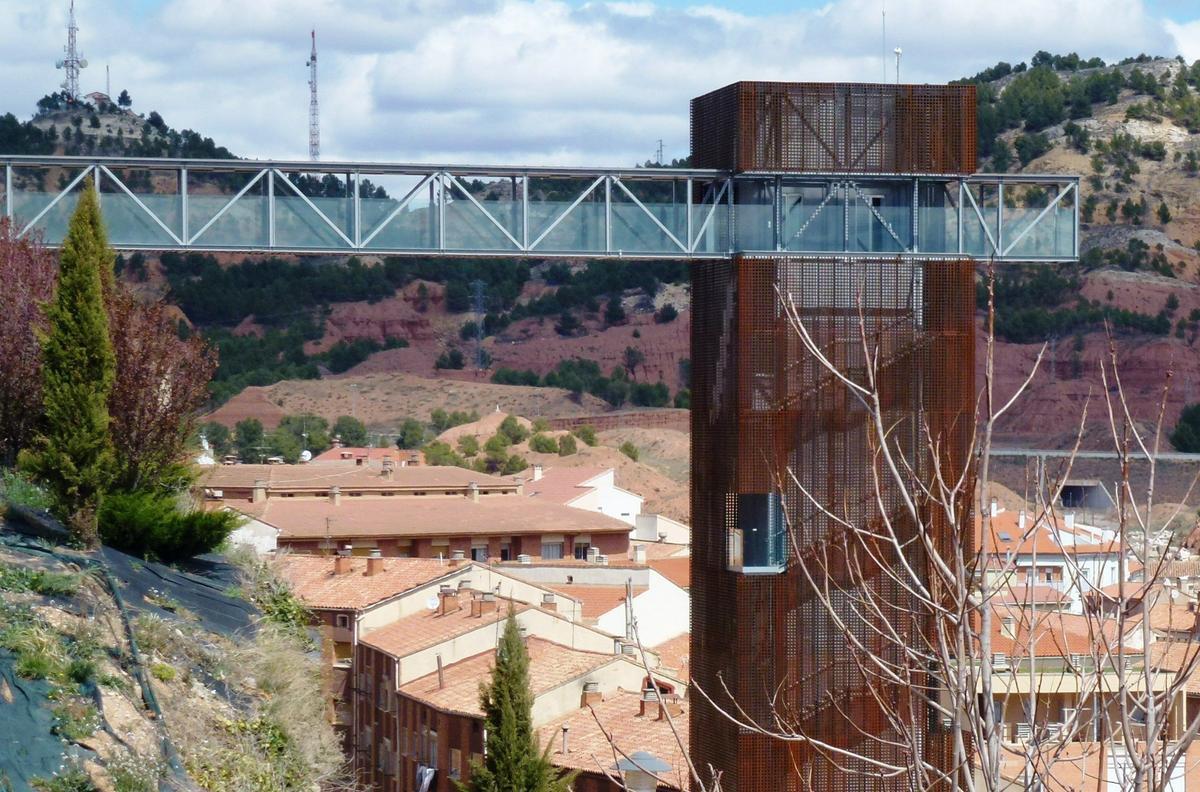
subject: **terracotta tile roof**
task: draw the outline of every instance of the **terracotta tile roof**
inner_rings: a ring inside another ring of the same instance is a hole
[[[524,486],[525,496],[536,498],[540,500],[563,504],[567,504],[594,489],[583,484],[607,472],[610,468],[590,466],[578,467],[552,467],[545,470],[540,480],[533,481],[527,477]]]
[[[199,486],[210,489],[251,489],[257,481],[265,481],[269,491],[326,491],[335,485],[345,489],[465,488],[473,481],[483,488],[515,492],[515,485],[507,479],[452,466],[415,466],[394,468],[391,480],[385,479],[380,464],[357,465],[352,462],[336,461],[298,465],[220,465],[210,468],[199,481]]]
[[[602,702],[575,711],[538,729],[542,744],[548,739],[554,741],[550,757],[555,765],[599,775],[611,770],[617,759],[643,750],[671,765],[671,771],[660,776],[660,781],[677,789],[686,790],[690,785],[685,755],[688,744],[689,704],[684,700],[682,714],[673,716],[675,734],[666,720],[658,720],[656,705],[647,716],[640,716],[640,692],[621,692],[607,695]],[[562,752],[562,728],[568,726],[568,753]]]
[[[1054,604],[1060,604],[1070,601],[1070,595],[1049,585],[1017,585],[1010,588],[1006,588],[1003,593],[993,599],[993,602],[1009,604],[1035,604],[1039,605]]]
[[[1037,657],[1068,657],[1072,654],[1089,655],[1097,646],[1107,646],[1116,651],[1114,638],[1117,624],[1112,617],[1036,611],[1017,605],[994,604],[992,619],[992,652],[1005,654],[1010,658],[1025,658],[1032,654]],[[1005,618],[1013,619],[1011,636],[1004,626]]]
[[[684,633],[680,635],[649,648],[659,655],[661,667],[664,671],[672,672],[672,676],[687,683],[690,679],[690,633]]]
[[[400,692],[443,711],[481,717],[483,713],[480,707],[480,681],[487,679],[494,665],[495,651],[491,650],[446,666],[442,671],[442,685],[436,672],[401,685]],[[529,637],[527,644],[530,660],[529,671],[532,693],[536,697],[613,662],[624,662],[619,655],[579,651],[535,637]]]
[[[547,587],[581,602],[581,616],[587,620],[594,620],[615,608],[621,606],[625,599],[626,587],[623,585],[547,584]],[[635,597],[648,589],[643,586],[634,586],[632,590]]]
[[[465,600],[462,608],[445,615],[428,610],[399,619],[387,625],[371,631],[360,637],[360,643],[385,652],[394,657],[401,658],[405,656],[475,630],[483,626],[496,624],[503,621],[507,615],[508,601],[498,598],[496,611],[478,616],[471,616],[469,599]],[[514,608],[517,614],[531,607],[522,603],[515,603]]]
[[[690,545],[661,542],[650,542],[638,540],[631,540],[631,544],[639,544],[645,547],[647,561],[678,557],[685,558],[690,556]]]
[[[343,574],[334,574],[335,557],[327,556],[307,556],[286,554],[278,558],[276,563],[283,578],[289,582],[294,593],[313,609],[362,609],[457,571],[436,559],[412,559],[388,558],[383,560],[383,571],[372,576],[366,576],[367,558],[350,558],[351,571]]]
[[[680,557],[662,558],[648,561],[648,565],[654,570],[665,577],[676,585],[684,589],[690,589],[690,557]]]
[[[1003,555],[1010,552],[1016,554],[1029,554],[1035,552],[1048,555],[1110,553],[1119,552],[1119,543],[1116,539],[1100,542],[1092,540],[1089,533],[1077,527],[1073,530],[1067,528],[1064,520],[1060,517],[1056,527],[1043,518],[1034,527],[1034,515],[1027,515],[1025,528],[1021,528],[1020,512],[1005,510],[992,517],[990,521],[990,531],[985,532],[981,515],[975,517],[976,539],[988,553]]]
[[[395,536],[402,537],[538,534],[545,533],[628,533],[629,526],[619,520],[597,513],[549,503],[539,503],[511,495],[484,495],[476,502],[465,496],[451,495],[408,496],[389,498],[356,498],[343,495],[340,504],[335,505],[326,498],[270,498],[258,504],[227,504],[278,529],[281,540],[294,539],[373,537]]]

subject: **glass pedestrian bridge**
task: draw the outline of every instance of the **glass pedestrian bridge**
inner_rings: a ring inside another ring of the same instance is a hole
[[[11,156],[1,155],[0,207],[21,235],[37,235],[50,247],[61,243],[78,193],[93,178],[113,248],[122,249],[405,255],[700,259],[780,253],[830,258],[905,256],[993,259],[1006,262],[1061,262],[1078,258],[1078,177],[1062,175],[961,175],[738,173],[699,169],[629,168],[458,167],[412,164]]]

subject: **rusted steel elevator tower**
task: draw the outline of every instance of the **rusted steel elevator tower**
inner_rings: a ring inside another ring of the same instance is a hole
[[[839,573],[839,530],[789,482],[789,469],[815,497],[865,526],[884,509],[900,514],[898,493],[885,490],[877,499],[871,476],[868,416],[810,355],[784,315],[780,294],[791,297],[818,348],[844,372],[861,382],[864,368],[857,294],[862,290],[866,329],[883,350],[880,375],[888,420],[905,455],[928,465],[920,429],[924,421],[943,442],[946,465],[965,465],[973,422],[974,266],[952,235],[964,233],[954,186],[976,170],[975,87],[741,82],[692,100],[691,121],[693,165],[735,172],[731,231],[742,250],[775,250],[694,263],[692,345],[692,679],[720,703],[732,696],[748,716],[770,726],[776,712],[827,743],[903,766],[898,749],[864,738],[864,733],[887,737],[889,726],[850,656],[844,635],[805,582],[784,525],[791,524],[800,553],[828,553],[831,576]],[[868,779],[846,772],[798,741],[788,743],[740,730],[693,692],[690,739],[695,767],[721,771],[723,792],[807,789],[902,789],[905,780]],[[916,708],[911,712],[928,762],[949,762],[939,719]],[[883,573],[865,583],[881,587],[906,631],[926,630],[920,616],[906,617],[905,593]],[[846,621],[870,643],[870,627],[851,617]],[[954,525],[937,525],[945,542],[953,541]]]

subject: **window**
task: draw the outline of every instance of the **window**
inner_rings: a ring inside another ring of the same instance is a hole
[[[479,562],[486,562],[488,555],[488,549],[487,545],[472,545],[471,550],[471,560]]]
[[[564,550],[564,542],[550,542],[541,544],[541,556],[543,560],[559,560],[563,558]]]
[[[338,629],[349,629],[349,614],[337,614],[335,618],[335,624]]]
[[[732,569],[750,574],[773,574],[783,570],[787,557],[782,499],[775,493],[738,493],[736,497],[737,525],[729,533],[729,564]]]
[[[429,755],[426,763],[430,768],[437,769],[438,765],[438,736],[436,731],[429,730]]]
[[[508,543],[502,543],[500,547],[500,555],[501,561],[508,561],[512,560],[511,555],[511,545]]]
[[[588,543],[584,543],[576,542],[574,545],[574,558],[578,560],[582,560],[586,561],[588,557],[588,552],[591,545]]]
[[[462,768],[461,751],[458,749],[450,749],[449,753],[450,755],[449,762],[448,773],[451,778],[458,779],[462,777]]]

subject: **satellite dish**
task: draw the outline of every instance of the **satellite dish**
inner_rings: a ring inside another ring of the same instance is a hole
[[[299,456],[299,461],[302,463],[306,463],[311,461],[313,456],[310,450],[303,450]]]
[[[87,59],[81,59],[79,62],[79,67],[82,68],[86,68],[88,67],[88,63]]]
[[[56,61],[56,68],[58,69],[62,69],[65,65],[64,61],[60,59]]]
[[[437,596],[431,597],[426,601],[426,606],[428,610],[433,611],[437,610],[439,602]]]

